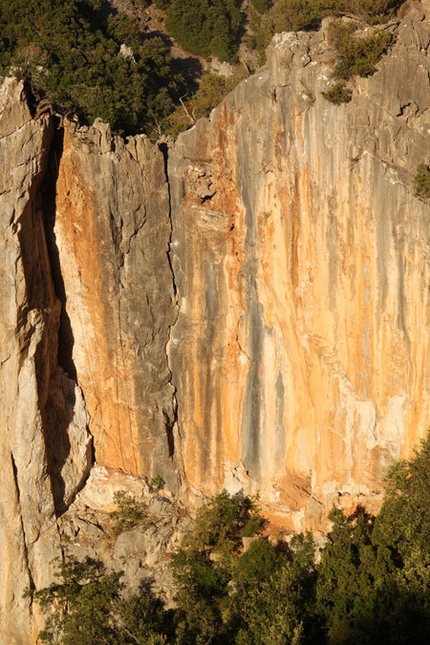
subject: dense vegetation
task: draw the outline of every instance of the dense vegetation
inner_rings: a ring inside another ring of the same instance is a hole
[[[45,98],[58,110],[75,112],[83,122],[92,122],[97,116],[109,122],[114,129],[128,133],[163,128],[180,96],[186,92],[185,80],[173,71],[169,47],[161,37],[154,34],[143,37],[136,22],[123,13],[106,13],[100,0],[3,0],[0,4],[0,69],[3,74],[10,70],[26,80],[37,100]],[[120,54],[122,43],[132,49]]]
[[[225,491],[210,500],[198,513],[194,529],[174,555],[171,562],[177,591],[177,610],[167,612],[148,586],[142,586],[140,593],[131,597],[124,595],[119,574],[107,571],[101,563],[88,559],[82,562],[70,559],[59,566],[60,582],[33,594],[47,614],[46,628],[41,636],[48,643],[91,645],[101,642],[111,644],[242,645],[326,644],[335,645],[359,645],[428,644],[430,636],[430,441],[428,437],[412,460],[396,463],[387,476],[385,500],[379,515],[375,518],[360,506],[350,515],[335,507],[331,513],[332,529],[318,557],[311,534],[297,535],[287,543],[281,540],[270,541],[263,535],[267,526],[255,499],[239,494],[231,496]],[[127,497],[119,512],[127,515],[136,509]]]
[[[189,0],[185,2],[181,0],[160,0],[156,3],[167,11],[167,19],[166,26],[170,34],[188,51],[194,54],[205,57],[214,55],[222,60],[231,62],[235,60],[241,33],[241,28],[243,17],[239,7],[240,3],[235,0]]]

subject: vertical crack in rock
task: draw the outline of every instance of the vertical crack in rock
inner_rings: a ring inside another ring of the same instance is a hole
[[[172,253],[171,249],[173,230],[171,195],[171,191],[168,170],[168,147],[167,143],[163,142],[159,144],[159,148],[163,155],[164,161],[164,169],[165,177],[168,193],[168,198],[169,212],[168,212],[170,224],[170,233],[168,243],[169,247],[167,253],[168,260],[172,276],[173,290],[177,313],[176,318],[170,328],[174,325],[177,319],[178,315],[177,287],[172,261],[171,254]]]
[[[172,388],[172,417],[164,411],[165,424],[169,453],[171,460],[175,456],[178,469],[179,480],[181,480],[183,471],[180,462],[180,455],[175,445],[175,433],[180,437],[180,430],[178,418],[178,404],[176,392],[176,387],[173,382],[173,376],[169,360],[168,346],[171,341],[172,329],[176,324],[179,314],[179,308],[177,294],[177,285],[171,256],[172,250],[171,250],[173,230],[172,214],[171,193],[168,169],[168,159],[169,149],[166,142],[162,142],[158,144],[159,149],[163,156],[165,181],[167,186],[168,198],[168,215],[170,227],[168,242],[168,248],[166,253],[172,280],[175,313],[172,321],[168,328],[168,335],[165,347],[166,360],[169,372],[169,382]]]
[[[44,206],[45,230],[52,277],[56,294],[61,303],[60,324],[58,334],[58,363],[73,380],[77,380],[76,367],[73,360],[74,337],[69,316],[67,310],[67,296],[62,273],[60,255],[54,231],[56,212],[56,186],[63,147],[64,132],[63,128],[57,128],[54,133],[49,160],[48,170],[42,188]]]
[[[94,461],[92,438],[88,426],[88,421],[83,394],[77,383],[78,376],[73,357],[74,338],[71,323],[67,311],[67,297],[62,274],[61,259],[54,232],[56,212],[56,189],[60,162],[63,149],[64,130],[55,128],[51,143],[48,164],[39,192],[40,211],[43,215],[47,254],[46,279],[52,279],[55,295],[60,301],[60,315],[55,327],[50,330],[47,340],[51,369],[50,380],[43,407],[44,429],[48,463],[48,469],[52,484],[55,506],[57,514],[64,512],[84,485]]]
[[[16,500],[19,513],[19,518],[20,528],[23,538],[23,553],[25,562],[23,563],[28,574],[29,579],[29,583],[28,587],[30,591],[35,589],[35,585],[29,560],[27,537],[24,524],[21,506],[20,492],[17,467],[14,458],[13,453],[10,454]],[[30,596],[30,612],[32,607],[31,596]]]

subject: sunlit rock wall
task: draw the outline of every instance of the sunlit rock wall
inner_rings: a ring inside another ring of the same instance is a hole
[[[177,391],[183,458],[188,483],[209,494],[223,487],[260,492],[262,501],[296,527],[318,527],[327,510],[338,500],[348,508],[360,500],[375,509],[379,503],[382,479],[392,459],[408,454],[427,428],[429,375],[429,206],[414,197],[413,178],[419,163],[430,161],[429,3],[424,1],[390,27],[397,40],[372,77],[353,79],[353,101],[336,107],[323,98],[333,72],[333,53],[328,44],[329,28],[326,21],[319,33],[277,35],[268,50],[268,66],[242,84],[205,120],[180,137],[168,159],[173,221],[172,253],[181,311],[170,342],[171,367]]]
[[[63,360],[84,391],[97,462],[109,468],[147,477],[161,476],[175,489],[178,484],[178,471],[175,458],[175,433],[176,405],[166,351],[171,326],[176,319],[177,311],[173,277],[168,254],[171,229],[169,214],[169,196],[163,152],[143,136],[126,140],[112,136],[108,126],[96,121],[94,127],[75,129],[72,123],[66,126],[56,186],[54,235],[58,256],[57,288],[62,297],[63,307],[60,344]]]
[[[383,477],[392,459],[410,455],[429,422],[429,204],[415,198],[413,180],[419,163],[430,163],[430,2],[411,2],[402,17],[387,25],[397,40],[372,77],[352,80],[352,102],[335,107],[323,98],[335,64],[327,21],[319,32],[277,35],[268,50],[268,65],[239,85],[214,112],[172,143],[154,144],[142,136],[120,139],[98,120],[90,129],[29,111],[21,84],[8,78],[0,83],[0,210],[2,269],[0,276],[0,456],[2,467],[0,495],[0,643],[23,645],[34,642],[42,621],[24,589],[44,586],[52,580],[52,558],[61,554],[57,521],[81,489],[85,499],[87,476],[95,462],[112,481],[122,473],[136,477],[140,487],[157,474],[184,500],[221,490],[259,492],[266,513],[284,527],[326,530],[326,514],[334,502],[351,509],[358,501],[377,511],[381,498]]]

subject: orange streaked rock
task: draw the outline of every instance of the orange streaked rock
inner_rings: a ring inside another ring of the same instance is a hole
[[[356,79],[353,100],[337,107],[322,98],[331,70],[325,24],[319,33],[277,35],[268,51],[268,64],[253,77],[240,84],[210,116],[180,136],[169,158],[174,244],[173,265],[178,284],[180,310],[169,347],[182,439],[182,453],[187,482],[208,494],[225,486],[232,490],[259,491],[265,508],[296,528],[320,526],[333,502],[351,507],[360,500],[376,511],[381,499],[383,476],[392,460],[407,455],[428,427],[429,265],[428,206],[414,198],[412,184],[416,166],[427,156],[430,139],[426,114],[430,106],[428,74],[415,81],[416,69],[430,69],[429,59],[423,48],[418,52],[414,43],[430,38],[428,23],[420,21],[427,5],[420,5],[419,14],[404,20],[391,55],[384,57],[373,77]],[[398,88],[399,59],[413,86],[404,91]],[[185,179],[191,175],[204,178],[209,189],[204,193]],[[409,104],[412,91],[416,108],[413,116],[403,117],[402,105]]]
[[[54,231],[59,252],[61,277],[65,293],[63,324],[70,326],[69,349],[69,370],[74,373],[84,391],[97,462],[107,467],[149,477],[160,475],[174,487],[177,483],[177,471],[172,461],[174,449],[175,402],[165,350],[170,327],[176,316],[172,274],[167,256],[170,232],[168,193],[162,152],[144,137],[135,137],[125,142],[118,137],[112,138],[107,126],[96,121],[93,128],[75,130],[72,125],[66,126],[56,191],[56,215]]]

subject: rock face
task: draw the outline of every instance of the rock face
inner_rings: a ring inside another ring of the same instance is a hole
[[[44,217],[49,186],[45,183],[52,132],[49,117],[33,120],[24,98],[22,85],[11,79],[5,79],[0,88],[0,168],[0,217],[2,232],[0,238],[2,265],[0,288],[2,306],[0,320],[1,356],[0,365],[0,456],[2,467],[0,494],[0,539],[2,558],[0,569],[0,642],[5,643],[29,643],[35,635],[35,611],[29,598],[23,598],[24,589],[45,586],[50,582],[52,573],[50,561],[61,554],[58,541],[55,512],[68,503],[81,484],[91,465],[91,438],[87,430],[87,418],[80,389],[62,370],[57,361],[60,303],[55,294],[46,242]]]
[[[77,534],[88,506],[98,509],[86,480],[94,463],[115,478],[121,471],[143,483],[160,474],[172,492],[213,494],[223,488],[259,492],[265,509],[283,526],[324,530],[326,514],[334,502],[351,508],[358,501],[377,511],[384,473],[393,458],[408,455],[427,429],[429,413],[429,205],[414,197],[413,180],[418,164],[430,162],[430,97],[429,86],[430,2],[412,2],[402,18],[387,27],[396,35],[395,43],[372,77],[355,79],[352,102],[335,107],[323,98],[334,66],[328,22],[318,33],[278,34],[269,49],[267,65],[243,83],[207,118],[182,135],[170,149],[141,136],[122,140],[100,122],[86,129],[67,122],[60,129],[50,115],[31,116],[20,83],[8,78],[0,84],[0,243],[2,252],[0,332],[0,450],[3,471],[1,492],[0,643],[33,643],[41,621],[29,598],[22,598],[23,589],[44,586],[52,579],[51,560],[62,552],[59,539],[66,512],[81,489]]]
[[[383,475],[392,459],[409,453],[428,426],[429,324],[429,206],[414,198],[413,179],[418,163],[429,162],[430,107],[428,46],[430,41],[429,2],[415,4],[406,16],[390,27],[397,41],[371,78],[355,78],[353,101],[335,107],[321,95],[328,88],[334,64],[327,21],[318,33],[276,35],[269,49],[267,67],[240,85],[211,116],[180,136],[168,160],[172,200],[174,269],[181,306],[170,344],[171,366],[177,391],[183,458],[188,483],[210,494],[224,486],[260,492],[263,501],[272,505],[273,512],[291,516],[295,526],[318,527],[325,512],[340,496],[348,507],[363,496],[368,506],[376,508]]]
[[[126,143],[118,137],[112,138],[109,127],[97,121],[92,128],[84,128],[75,132],[73,126],[66,127],[56,189],[54,236],[58,252],[58,274],[63,302],[62,349],[69,374],[73,372],[84,392],[97,461],[105,466],[137,475],[162,476],[173,489],[178,486],[178,473],[174,463],[176,404],[165,350],[171,326],[177,317],[173,277],[168,254],[171,226],[169,215],[169,196],[163,153],[145,137],[132,138]]]

